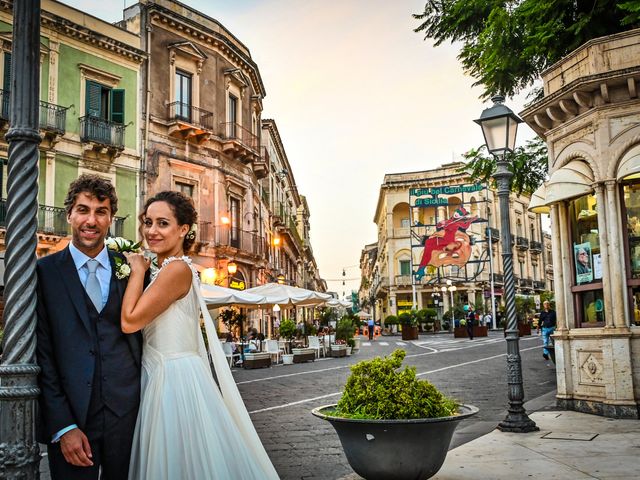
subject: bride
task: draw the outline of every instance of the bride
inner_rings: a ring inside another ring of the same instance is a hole
[[[194,243],[197,214],[190,199],[178,192],[164,191],[148,200],[141,215],[143,234],[150,250],[157,255],[159,270],[153,272],[148,288],[143,287],[145,273],[151,262],[141,254],[126,254],[131,271],[122,304],[121,325],[123,332],[129,333],[142,330],[143,340],[141,401],[135,432],[128,480],[278,479],[277,474],[255,430],[235,384],[212,322],[200,293],[198,276],[185,254]],[[201,311],[204,318],[209,347],[219,385],[214,382],[199,324]]]

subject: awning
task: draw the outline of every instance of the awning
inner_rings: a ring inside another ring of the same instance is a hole
[[[624,156],[620,163],[616,174],[616,178],[618,181],[626,179],[640,178],[640,146],[635,146]]]
[[[277,283],[269,283],[245,290],[244,292],[266,297],[266,303],[270,305],[276,304],[283,305],[309,306],[321,305],[331,299],[331,295],[323,293],[296,287]]]
[[[539,214],[549,214],[550,210],[549,206],[546,200],[546,184],[543,183],[540,187],[533,192],[529,205],[528,210],[531,212]]]
[[[585,162],[578,160],[573,160],[563,167],[555,171],[551,176],[546,185],[546,189],[545,202],[547,205],[585,195],[593,192],[592,184],[594,180],[593,174],[590,168]]]
[[[256,295],[243,291],[237,290],[215,285],[201,284],[201,292],[206,304],[210,306],[239,305],[262,305],[267,303],[264,296]]]

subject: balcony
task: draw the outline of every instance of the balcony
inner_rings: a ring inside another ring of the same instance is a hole
[[[396,275],[395,278],[395,285],[398,286],[411,286],[412,284],[411,275]]]
[[[286,232],[288,231],[293,240],[297,242],[298,245],[302,248],[304,247],[304,243],[298,231],[296,223],[294,217],[289,217],[287,228],[285,231]]]
[[[394,228],[393,231],[393,237],[396,238],[408,238],[410,235],[410,228],[408,227],[400,227],[398,228]]]
[[[201,144],[209,138],[213,130],[214,120],[213,113],[186,103],[178,102],[173,102],[168,105],[169,135],[183,140]]]
[[[493,275],[493,279],[494,283],[503,284],[504,282],[504,277],[502,274],[498,274],[494,273]]]
[[[45,136],[53,139],[64,135],[66,130],[66,113],[68,108],[42,101],[39,101],[39,128],[44,132]],[[10,92],[5,90],[0,90],[0,121],[5,122],[9,122],[10,118]]]
[[[516,236],[516,248],[519,250],[525,251],[529,249],[529,240],[526,238],[518,236],[517,238]]]
[[[266,240],[253,232],[241,230],[227,225],[217,225],[215,226],[210,226],[211,230],[211,234],[205,239],[201,240],[208,243],[214,247],[226,248],[234,251],[231,253],[243,252],[253,256],[264,257],[266,250]]]
[[[125,127],[124,125],[112,122],[91,116],[85,116],[80,118],[80,136],[81,142],[90,144],[94,150],[100,150],[105,149],[111,153],[119,152],[124,150],[124,137]]]
[[[67,221],[67,216],[65,208],[43,205],[39,205],[37,212],[37,232],[41,234],[65,237],[70,234],[70,227]],[[110,236],[123,236],[124,225],[125,217],[115,217],[110,228]],[[6,228],[6,220],[7,214],[6,203],[6,199],[0,199],[0,228]]]
[[[284,226],[285,224],[287,215],[285,205],[281,203],[277,203],[274,207],[271,213],[273,220],[273,226]]]
[[[521,278],[519,284],[521,288],[527,288],[529,289],[533,288],[533,283],[532,279],[528,278]]]
[[[268,151],[265,146],[260,146],[260,154],[253,161],[253,169],[254,173],[258,179],[264,178],[268,175],[269,171],[269,156]]]
[[[491,236],[491,241],[495,243],[500,241],[500,233],[498,229],[490,227],[487,227],[485,231],[485,236],[487,237]]]
[[[540,281],[534,280],[533,283],[533,289],[536,290],[545,290],[545,288],[546,286],[544,281]]]
[[[533,253],[538,254],[542,252],[542,247],[543,249],[542,243],[537,241],[532,240],[531,242],[530,240],[530,249],[531,253]]]
[[[196,243],[203,245],[208,243],[210,239],[212,231],[211,228],[211,222],[199,222],[196,234]]]
[[[232,122],[224,122],[220,124],[222,131],[221,136],[223,140],[222,144],[222,148],[225,153],[233,154],[245,163],[249,163],[255,160],[259,155],[259,150],[258,137],[254,134],[239,124]]]

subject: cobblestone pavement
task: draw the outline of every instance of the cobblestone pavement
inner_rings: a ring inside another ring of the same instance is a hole
[[[405,364],[415,366],[421,378],[426,378],[447,394],[464,403],[470,403],[480,408],[479,414],[461,423],[452,442],[452,448],[491,431],[506,414],[507,398],[506,367],[506,344],[501,332],[490,332],[489,337],[473,339],[453,339],[450,334],[422,335],[418,341],[403,342],[399,336],[381,337],[375,342],[364,341],[359,353],[350,357],[322,359],[307,363],[250,370],[234,369],[234,376],[251,417],[272,461],[283,480],[303,479],[326,480],[357,477],[349,466],[337,436],[330,424],[311,415],[312,408],[336,402],[349,374],[349,367],[358,361],[390,353],[398,347],[407,350]],[[534,336],[520,338],[525,400],[530,400],[555,389],[555,370],[552,364],[542,359],[541,338]],[[45,459],[42,463],[42,480],[49,479]],[[238,452],[237,461],[243,461],[243,452]]]
[[[429,380],[444,392],[460,401],[478,406],[481,413],[462,423],[451,448],[490,431],[505,417],[507,402],[506,359],[506,345],[502,332],[491,332],[489,337],[473,339],[454,339],[449,335],[426,335],[413,342],[402,342],[399,337],[382,337],[374,342],[365,342],[357,355],[345,358],[322,359],[311,363],[272,367],[268,369],[234,371],[234,375],[257,430],[282,479],[337,479],[345,477],[354,478],[334,430],[328,423],[311,415],[310,410],[315,407],[336,402],[349,374],[349,366],[358,361],[378,355],[385,355],[397,348],[403,348],[408,352],[404,363],[415,366],[419,375]],[[555,389],[555,368],[542,358],[540,336],[522,337],[520,343],[526,401]]]

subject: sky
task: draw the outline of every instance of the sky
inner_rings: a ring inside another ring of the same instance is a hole
[[[252,58],[257,64],[267,92],[262,117],[276,120],[300,195],[306,195],[310,211],[311,243],[321,276],[327,280],[328,288],[342,297],[360,284],[359,258],[364,245],[378,241],[373,218],[384,174],[428,170],[460,158],[461,154],[484,143],[479,126],[472,122],[492,103],[480,101],[481,87],[472,87],[473,79],[465,75],[456,57],[460,46],[448,44],[437,47],[412,30],[420,24],[410,14],[423,12],[424,0],[193,0],[184,2],[219,21],[250,49]],[[123,7],[133,5],[135,0],[62,0],[67,4],[112,23],[121,19]],[[525,99],[523,95],[505,102],[516,113],[521,111]],[[519,130],[518,145],[535,135],[524,125]]]

